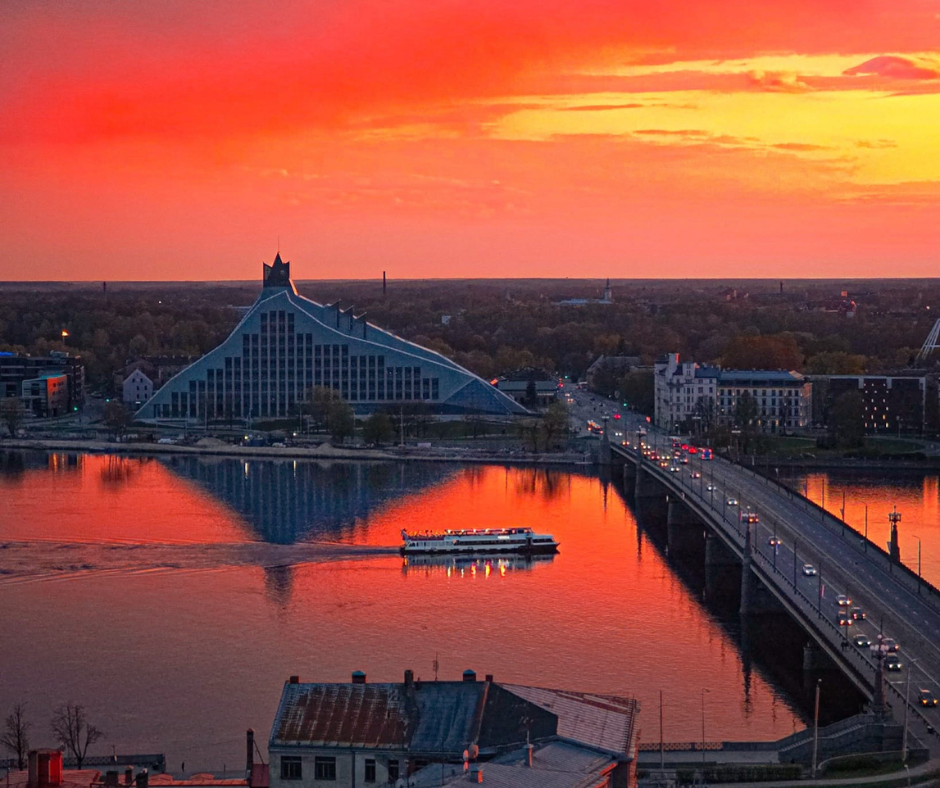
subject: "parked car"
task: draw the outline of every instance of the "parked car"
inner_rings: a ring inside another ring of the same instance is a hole
[[[802,570],[802,574],[808,577],[817,575],[817,571],[815,567],[811,564],[803,564]]]

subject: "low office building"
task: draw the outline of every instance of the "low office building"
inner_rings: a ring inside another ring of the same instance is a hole
[[[64,376],[66,383],[65,393],[66,399],[63,411],[80,408],[84,401],[85,370],[80,358],[65,352],[53,351],[47,356],[32,356],[9,352],[0,352],[0,399],[8,397],[22,397],[24,383],[38,381],[45,376]],[[43,396],[38,391],[36,396]]]
[[[912,433],[919,434],[923,432],[926,407],[927,381],[925,376],[879,376],[875,375],[835,376],[820,378],[816,384],[822,389],[820,421],[828,424],[829,413],[834,404],[842,395],[856,391],[861,397],[864,409],[864,431],[871,434],[886,433]]]
[[[498,390],[510,397],[525,408],[548,408],[556,399],[558,391],[558,377],[544,370],[532,367],[527,367],[507,374],[494,381]]]
[[[364,673],[354,673],[351,684],[300,683],[294,676],[285,685],[269,741],[271,788],[322,788],[326,786],[409,785],[431,764],[436,764],[438,778],[472,760],[475,764],[488,763],[512,767],[511,753],[529,742],[537,746],[559,741],[594,750],[593,758],[605,762],[604,771],[617,779],[599,785],[626,788],[634,783],[638,705],[634,699],[496,683],[491,675],[478,682],[474,671],[465,671],[463,681],[420,682],[407,670],[402,683],[368,684]],[[510,759],[505,764],[496,760],[502,755]]]
[[[299,295],[290,277],[290,264],[277,256],[272,265],[265,265],[262,292],[224,343],[169,380],[137,413],[139,419],[151,421],[201,422],[214,419],[238,420],[294,418],[312,387],[329,387],[338,393],[360,414],[386,409],[395,411],[406,402],[424,402],[432,412],[451,414],[481,413],[506,416],[527,414],[526,409],[479,377],[444,356],[382,330],[337,303],[324,306]]]
[[[24,380],[21,385],[21,399],[27,413],[39,418],[55,417],[63,415],[69,412],[68,380],[64,374],[53,372],[46,372],[36,378]]]

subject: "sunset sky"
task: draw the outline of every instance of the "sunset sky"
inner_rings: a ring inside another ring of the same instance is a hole
[[[0,5],[0,279],[254,279],[279,246],[297,278],[451,277],[638,277],[937,276],[940,257],[940,0],[184,0],[4,0]]]

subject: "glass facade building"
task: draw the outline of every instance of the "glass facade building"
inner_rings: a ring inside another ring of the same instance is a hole
[[[337,305],[322,305],[300,296],[290,279],[289,264],[277,256],[272,266],[266,265],[263,291],[225,342],[168,381],[137,413],[137,419],[152,421],[184,421],[273,419],[294,416],[310,389],[319,385],[335,390],[360,413],[393,408],[404,402],[425,402],[434,413],[526,414],[523,407],[479,377],[445,357],[378,328]]]

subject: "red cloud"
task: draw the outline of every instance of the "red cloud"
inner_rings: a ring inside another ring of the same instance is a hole
[[[875,76],[895,80],[931,80],[940,78],[940,62],[923,58],[892,56],[885,55],[873,58],[843,72],[846,76]]]

